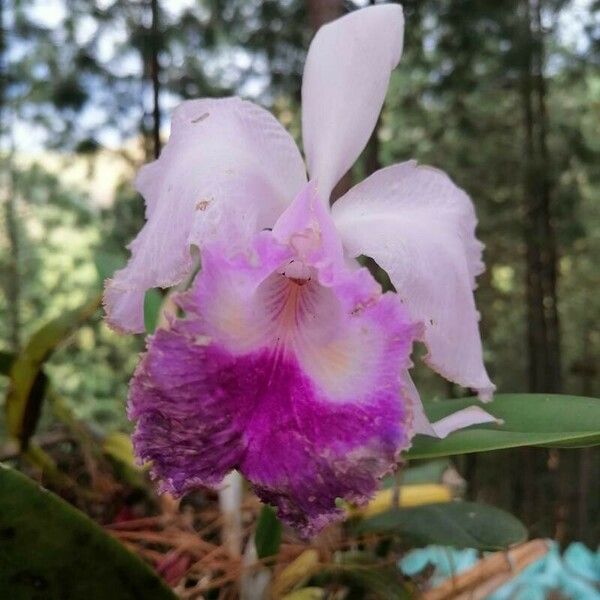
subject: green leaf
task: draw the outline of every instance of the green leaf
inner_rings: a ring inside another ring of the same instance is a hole
[[[456,432],[441,440],[420,436],[416,437],[411,448],[404,456],[410,459],[432,458],[476,452],[480,452],[524,446],[579,447],[600,444],[600,399],[561,395],[527,394],[498,394],[492,402],[484,407],[503,422],[499,425],[493,424],[480,425]],[[435,421],[465,407],[480,403],[474,397],[425,403],[425,410],[429,418]]]
[[[332,565],[327,565],[314,579],[320,586],[332,581],[344,583],[355,593],[352,597],[371,597],[383,600],[402,600],[414,597],[406,587],[401,572],[395,567],[388,564],[380,564],[375,556],[360,552],[346,552],[339,556],[339,563]]]
[[[13,353],[5,351],[0,351],[0,375],[8,376],[12,365],[16,356]]]
[[[146,292],[144,299],[144,318],[145,330],[148,335],[154,332],[158,324],[160,312],[163,300],[163,296],[158,289],[151,289]]]
[[[256,528],[255,537],[255,544],[258,558],[261,559],[273,556],[278,553],[281,540],[282,531],[282,527],[274,509],[268,505],[264,505],[259,516]]]
[[[455,502],[421,506],[412,508],[391,510],[356,523],[351,529],[357,534],[378,533],[396,534],[412,544],[423,546],[431,544],[453,546],[459,548],[474,548],[482,550],[499,550],[523,541],[527,539],[527,531],[523,524],[512,515],[492,506],[469,502]]]
[[[106,279],[111,278],[117,270],[122,269],[126,261],[125,261],[123,255],[111,253],[104,251],[98,251],[94,257],[94,261],[100,285],[103,285]]]
[[[138,468],[137,465],[130,436],[122,432],[114,432],[107,435],[104,440],[102,446],[103,451],[115,459],[127,465],[132,468]]]
[[[175,600],[175,596],[147,565],[106,533],[93,521],[53,494],[43,489],[21,474],[2,466],[0,470],[0,597],[15,600],[30,600],[36,598],[47,600],[84,599],[89,600],[138,600]]]
[[[114,432],[107,435],[102,444],[102,451],[112,460],[116,472],[120,480],[124,480],[134,487],[142,489],[146,488],[146,481],[143,468],[138,465],[134,454],[133,447],[130,436],[121,432]]]
[[[410,484],[411,485],[417,484],[442,483],[444,474],[451,466],[450,459],[445,458],[425,462],[403,469],[400,473],[400,480],[402,485]],[[395,486],[397,478],[396,475],[384,478],[382,482],[383,488],[387,489]]]
[[[12,363],[9,375],[10,379],[6,402],[6,413],[7,427],[9,434],[20,441],[21,447],[25,449],[31,436],[36,428],[47,386],[47,379],[42,369],[45,362],[61,342],[71,335],[73,331],[94,314],[100,304],[100,296],[95,296],[79,308],[64,313],[59,317],[47,323],[31,336],[27,344]]]
[[[322,588],[314,587],[307,587],[290,593],[283,596],[282,600],[322,600],[325,596],[325,592]]]

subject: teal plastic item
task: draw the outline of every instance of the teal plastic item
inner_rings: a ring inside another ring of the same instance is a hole
[[[549,542],[550,548],[546,555],[526,568],[516,577],[502,586],[489,596],[489,600],[545,600],[551,592],[556,592],[573,600],[600,600],[600,551],[592,552],[582,543],[572,543],[562,555],[558,546],[555,542]],[[446,579],[470,568],[479,560],[479,554],[474,549],[456,550],[450,547],[430,546],[425,548],[411,551],[400,561],[399,568],[407,575],[417,575],[428,565],[432,565],[435,569],[431,579],[432,586],[437,586]]]

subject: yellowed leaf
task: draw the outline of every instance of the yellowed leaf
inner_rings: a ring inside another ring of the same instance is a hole
[[[318,550],[312,549],[307,549],[301,554],[282,571],[273,583],[272,590],[272,594],[274,598],[280,598],[287,592],[317,571],[320,565]]]

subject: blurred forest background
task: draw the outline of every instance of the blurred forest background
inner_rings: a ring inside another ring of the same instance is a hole
[[[405,0],[405,49],[375,133],[354,170],[341,183],[342,187],[385,165],[411,158],[442,168],[473,197],[479,218],[479,236],[486,245],[487,272],[480,278],[477,295],[487,364],[499,391],[561,392],[589,396],[600,396],[600,273],[600,1],[588,0]],[[369,3],[333,0],[0,0],[0,142],[2,210],[0,224],[0,358],[19,351],[42,325],[81,305],[101,289],[102,280],[127,259],[125,247],[143,224],[143,202],[131,185],[138,166],[156,157],[168,136],[170,112],[182,99],[237,94],[269,107],[298,140],[300,128],[300,88],[304,56],[315,27],[347,11]],[[519,515],[535,534],[597,542],[600,538],[600,458],[594,449],[550,451],[536,449],[461,457],[456,463],[469,484],[468,496],[497,504]],[[67,410],[97,432],[129,431],[125,410],[127,383],[143,345],[143,336],[120,337],[105,327],[99,310],[49,360],[44,371]],[[417,369],[417,378],[423,397],[464,395],[468,393]],[[52,431],[57,416],[43,408],[39,432]]]

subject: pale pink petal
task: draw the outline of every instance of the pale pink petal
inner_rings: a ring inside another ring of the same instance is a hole
[[[386,4],[355,11],[321,28],[312,41],[305,65],[302,92],[302,123],[304,148],[311,179],[316,180],[322,199],[327,200],[334,185],[353,164],[365,146],[374,128],[385,97],[391,72],[399,62],[402,50],[404,22],[401,5]]]
[[[441,438],[445,438],[451,433],[476,424],[495,423],[499,424],[503,422],[484,410],[479,406],[471,406],[455,412],[431,424],[436,437]]]
[[[472,203],[464,191],[459,188],[442,172],[411,161],[380,170],[352,189],[333,206],[333,216],[348,252],[354,256],[362,254],[370,256],[386,271],[413,318],[424,323],[424,340],[429,352],[426,362],[447,379],[478,391],[482,399],[489,399],[494,389],[483,363],[482,348],[478,325],[479,317],[474,300],[475,276],[484,269],[481,259],[482,245],[475,237],[476,219]]]
[[[217,237],[227,238],[234,249],[263,227],[271,227],[284,209],[293,199],[306,180],[303,162],[294,141],[271,114],[255,105],[237,98],[190,100],[179,106],[173,114],[171,137],[158,160],[142,168],[136,181],[137,188],[145,196],[147,222],[130,246],[132,256],[127,266],[116,274],[106,287],[105,302],[109,323],[117,329],[138,332],[143,330],[143,298],[146,290],[153,287],[167,287],[178,283],[193,266],[189,247],[194,244],[200,247],[209,239]]]
[[[418,391],[407,371],[403,377],[405,393],[411,401],[412,423],[412,429],[415,434],[420,434],[443,439],[453,432],[476,424],[493,423],[501,423],[501,421],[478,406],[472,406],[455,412],[450,415],[435,422],[431,423],[425,413],[423,405]]]

